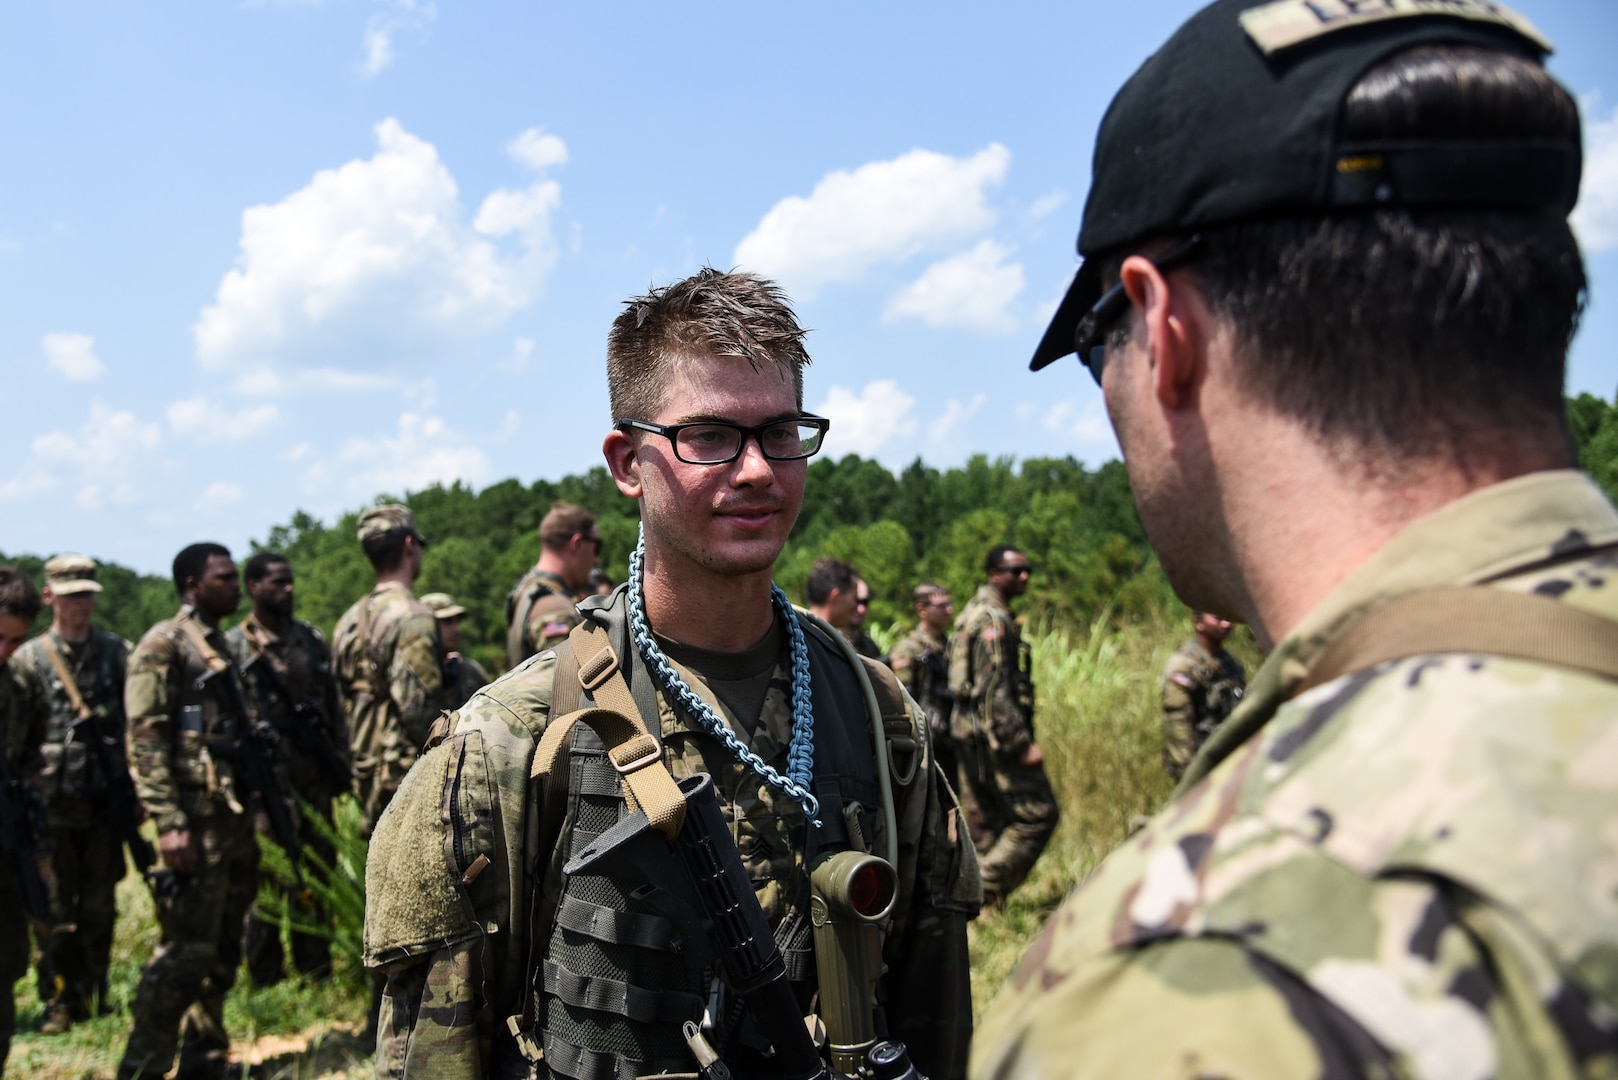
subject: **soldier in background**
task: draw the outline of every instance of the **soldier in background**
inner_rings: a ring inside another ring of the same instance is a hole
[[[19,807],[27,796],[27,788],[36,785],[41,743],[44,739],[44,710],[24,683],[15,678],[9,660],[26,639],[43,605],[34,585],[22,572],[0,565],[0,754],[4,755],[4,775],[18,786],[15,791],[0,790],[0,798],[17,798]],[[0,1075],[3,1071],[15,1027],[14,984],[27,973],[29,960],[28,920],[24,918],[24,883],[16,857],[13,852],[46,838],[9,835],[0,838],[0,928]]]
[[[1101,120],[1079,241],[1083,262],[1032,361],[1036,370],[1075,352],[1102,388],[1144,530],[1177,594],[1193,609],[1225,612],[1247,624],[1268,656],[1237,708],[1190,764],[1170,804],[1108,856],[1053,917],[985,1017],[972,1074],[998,1080],[1134,1077],[1564,1077],[1602,1075],[1618,1062],[1618,891],[1618,508],[1576,463],[1564,394],[1567,350],[1587,299],[1587,277],[1568,215],[1578,201],[1582,148],[1579,102],[1544,69],[1549,43],[1505,4],[1219,0],[1192,17],[1130,77]]]
[[[1194,636],[1183,643],[1167,660],[1162,674],[1163,762],[1168,775],[1177,781],[1201,746],[1237,705],[1245,689],[1245,669],[1222,645],[1232,628],[1232,622],[1210,613],[1196,612],[1193,617]]]
[[[286,556],[264,550],[249,558],[242,573],[253,611],[224,637],[242,674],[249,708],[279,733],[288,790],[296,792],[311,813],[330,821],[333,800],[348,790],[351,773],[348,738],[328,647],[321,632],[311,624],[294,618],[294,575]],[[278,924],[262,920],[255,912],[249,915],[246,934],[246,963],[255,986],[276,984],[284,975],[284,955]],[[316,934],[294,932],[291,939],[293,964],[298,972],[318,978],[331,971],[329,940]],[[330,863],[334,851],[296,804],[288,809],[299,823],[298,834],[302,845]],[[274,839],[268,821],[261,812],[255,817],[259,833]],[[318,918],[318,909],[307,913]]]
[[[402,505],[386,504],[367,509],[359,517],[357,536],[376,573],[376,586],[341,616],[334,630],[334,664],[351,742],[356,788],[364,814],[364,833],[368,836],[425,741],[431,724],[447,704],[443,673],[443,653],[433,612],[415,597],[411,587],[419,575],[426,541],[417,529],[412,512]]]
[[[858,571],[848,562],[828,556],[818,559],[811,567],[806,586],[807,609],[812,614],[827,622],[852,642],[854,612],[857,604]]]
[[[181,1040],[179,1073],[188,1080],[224,1077],[230,1042],[223,1025],[223,1001],[234,982],[241,955],[244,918],[256,894],[259,852],[248,807],[250,800],[228,748],[251,721],[241,710],[240,676],[217,624],[241,603],[238,571],[226,547],[200,542],[183,549],[174,560],[173,577],[183,603],[177,615],[149,629],[129,657],[125,696],[130,752],[137,790],[158,831],[158,848],[165,868],[155,891],[160,940],[135,992],[130,1036],[117,1073],[119,1080],[163,1075],[173,1064],[177,1039]]]
[[[1033,567],[1018,549],[1001,544],[989,550],[985,564],[989,579],[976,593],[958,618],[950,652],[949,687],[956,703],[951,725],[961,770],[963,798],[981,860],[985,901],[999,905],[1024,881],[1055,830],[1060,814],[1034,733],[1030,657],[1011,612],[1009,603],[1026,591]]]
[[[589,592],[595,595],[604,596],[610,595],[616,586],[611,577],[598,567],[590,570],[587,586]]]
[[[850,639],[856,650],[860,655],[886,663],[887,658],[882,656],[880,648],[865,628],[872,596],[870,588],[863,578],[856,576],[855,586],[856,594],[855,606],[850,621]]]
[[[574,605],[581,596],[601,550],[601,537],[594,515],[582,507],[559,501],[546,514],[539,525],[540,557],[508,595],[506,609],[508,662],[513,668],[537,652],[553,647],[580,621]]]
[[[446,709],[457,709],[466,703],[473,694],[491,681],[487,671],[474,659],[460,652],[462,624],[468,610],[460,605],[447,593],[437,592],[423,595],[421,602],[434,612],[445,657],[444,677],[447,695]]]
[[[55,921],[62,927],[49,944],[54,979],[47,977],[43,941],[40,980],[47,1011],[40,1031],[54,1035],[106,1008],[108,966],[116,916],[115,889],[126,872],[122,835],[107,819],[107,812],[126,813],[129,807],[108,807],[101,799],[109,785],[103,764],[108,758],[126,773],[124,686],[129,644],[116,634],[94,628],[90,622],[102,587],[97,580],[98,564],[83,555],[63,554],[46,561],[44,600],[54,613],[50,630],[23,645],[12,662],[16,675],[48,714],[41,780],[51,833],[52,862],[57,882]]]
[[[937,584],[928,582],[917,585],[913,591],[913,599],[918,625],[895,645],[888,663],[901,683],[927,714],[935,760],[952,786],[959,786],[958,760],[950,730],[950,719],[953,709],[953,697],[949,689],[947,634],[954,615],[953,602],[948,590]]]

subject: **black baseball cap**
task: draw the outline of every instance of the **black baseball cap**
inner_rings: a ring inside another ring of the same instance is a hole
[[[1526,19],[1492,0],[1218,0],[1191,18],[1127,82],[1108,107],[1097,136],[1090,187],[1077,244],[1083,262],[1035,352],[1030,368],[1036,371],[1075,350],[1075,332],[1102,292],[1095,255],[1151,236],[1288,213],[1388,206],[1560,207],[1567,213],[1576,204],[1583,156],[1578,140],[1392,141],[1377,145],[1341,141],[1337,132],[1343,99],[1364,72],[1393,54],[1422,43],[1469,44],[1525,55],[1539,63],[1552,47]]]

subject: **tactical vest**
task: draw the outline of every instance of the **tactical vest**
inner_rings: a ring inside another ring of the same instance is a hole
[[[526,584],[528,574],[506,598],[505,613],[508,627],[507,636],[508,665],[514,667],[533,654],[527,649],[526,634],[528,620],[534,604],[541,598],[551,595],[564,595],[553,583],[556,579],[550,572],[529,571],[534,574],[531,584]]]
[[[552,852],[536,926],[552,925],[532,973],[536,1036],[544,1052],[541,1072],[584,1080],[614,1080],[663,1072],[691,1073],[693,1057],[680,1031],[683,1020],[702,1021],[706,1008],[714,1023],[713,1041],[739,1078],[751,1075],[750,1063],[767,1075],[768,1065],[743,1005],[689,958],[673,927],[646,897],[604,877],[580,875],[563,880],[559,867],[627,815],[621,779],[596,733],[581,723],[570,737],[563,840],[540,849]],[[808,869],[820,855],[856,846],[869,850],[893,823],[884,822],[869,725],[882,720],[869,717],[859,684],[841,650],[806,624],[815,728],[814,791],[820,801],[822,825],[793,840],[803,855],[786,887],[792,906],[775,933],[805,1013],[817,983],[808,917]],[[630,658],[623,673],[652,733],[662,740],[653,680],[629,640],[620,608],[596,614],[608,627],[616,655]],[[838,723],[835,717],[861,717],[862,723]],[[559,684],[570,665],[558,662]],[[681,736],[692,739],[713,739],[704,733]]]
[[[49,803],[63,798],[82,799],[92,798],[106,784],[98,760],[83,741],[89,736],[79,727],[80,717],[48,653],[46,643],[59,646],[47,633],[27,647],[27,659],[33,666],[39,684],[45,688],[49,712],[41,773],[44,796]],[[92,628],[90,639],[79,647],[93,654],[84,658],[75,673],[65,653],[60,656],[74,678],[78,694],[99,723],[103,737],[122,741],[126,727],[123,704],[123,678],[116,662],[124,647],[118,636]]]
[[[223,661],[226,666],[211,679],[240,679],[234,665],[228,662],[228,648],[222,652],[207,639],[218,631],[210,631],[186,608],[174,619],[163,625],[166,633],[174,643],[180,666],[178,685],[179,694],[171,720],[173,774],[182,794],[221,795],[232,813],[245,812],[239,799],[232,767],[223,755],[213,752],[233,742],[240,733],[240,726],[248,721],[225,706],[223,690],[210,684],[211,660]]]

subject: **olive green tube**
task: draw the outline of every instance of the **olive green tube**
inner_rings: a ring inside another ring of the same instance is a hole
[[[896,892],[896,876],[892,865],[879,857],[855,851],[841,851],[818,860],[811,872],[811,915],[819,987],[820,1015],[824,1024],[833,1067],[844,1075],[855,1076],[868,1049],[876,1040],[874,1013],[876,981],[882,970],[882,924],[892,911]]]

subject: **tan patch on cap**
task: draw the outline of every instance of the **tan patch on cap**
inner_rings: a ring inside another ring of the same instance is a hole
[[[1525,17],[1492,0],[1277,0],[1271,3],[1248,9],[1241,13],[1240,22],[1244,30],[1267,56],[1339,30],[1399,18],[1441,15],[1504,26],[1522,35],[1549,53],[1554,47]]]
[[[54,595],[62,596],[88,592],[100,593],[104,589],[96,580],[99,565],[87,556],[75,554],[62,554],[52,558],[44,564],[46,585]]]

